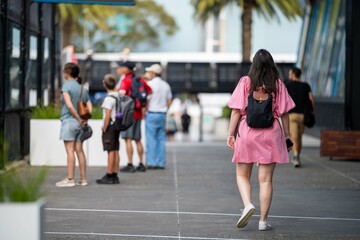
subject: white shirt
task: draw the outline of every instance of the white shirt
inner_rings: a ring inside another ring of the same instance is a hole
[[[168,83],[160,78],[161,77],[156,77],[146,83],[151,87],[152,91],[152,93],[149,98],[149,104],[148,111],[151,112],[161,112],[166,113],[168,109],[167,102],[172,99],[172,94],[171,89]]]
[[[111,122],[115,122],[116,112],[116,100],[112,97],[108,97],[111,95],[116,97],[118,96],[118,92],[110,92],[104,99],[104,100],[101,107],[102,107],[103,111],[103,120],[105,119],[106,113],[106,109],[110,109],[111,111]]]

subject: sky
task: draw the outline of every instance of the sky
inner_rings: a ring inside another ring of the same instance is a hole
[[[193,18],[194,10],[190,0],[178,0],[174,1],[164,0],[155,0],[158,4],[162,5],[168,13],[174,17],[180,29],[172,36],[162,36],[160,42],[160,46],[156,47],[141,46],[137,51],[166,52],[200,52],[205,50],[204,43],[204,31],[200,23]],[[259,48],[264,48],[275,54],[297,54],[298,45],[299,45],[302,23],[302,18],[292,22],[288,22],[284,17],[280,17],[281,21],[280,25],[277,21],[267,22],[254,12],[253,16],[252,41],[252,52],[256,52]],[[224,10],[224,18],[224,37],[224,52],[240,52],[240,31],[241,27],[240,16],[240,9],[235,5]]]

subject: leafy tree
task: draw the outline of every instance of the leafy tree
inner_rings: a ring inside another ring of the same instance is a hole
[[[212,16],[216,19],[220,13],[223,8],[229,5],[234,4],[238,5],[242,11],[241,15],[242,29],[242,42],[243,62],[249,62],[251,53],[252,23],[252,14],[254,10],[260,15],[269,21],[275,19],[280,22],[277,9],[289,20],[294,20],[298,16],[303,16],[303,9],[301,5],[300,0],[192,0],[192,3],[195,9],[195,17],[204,22]]]
[[[174,18],[167,13],[163,7],[152,0],[137,1],[135,6],[116,6],[118,7],[111,6],[83,5],[68,5],[60,4],[59,7],[62,18],[62,23],[64,34],[64,46],[70,42],[70,38],[81,45],[84,27],[88,28],[89,34],[92,44],[96,51],[118,51],[126,47],[134,47],[140,43],[145,42],[155,46],[159,45],[159,38],[161,33],[171,36],[176,32],[178,28]],[[88,9],[85,15],[82,13],[84,8]],[[77,18],[72,16],[81,16],[81,18]],[[113,50],[114,46],[118,49]],[[65,36],[68,32],[70,35]],[[121,24],[116,23],[121,21]]]
[[[114,16],[116,13],[115,9],[112,7],[101,5],[92,5],[70,4],[57,4],[57,12],[60,19],[60,26],[62,30],[62,46],[66,46],[70,44],[71,38],[73,35],[73,33],[82,33],[84,28],[83,29],[84,20],[94,23],[99,29],[108,30],[109,28],[108,24],[106,23],[106,19],[111,16]]]

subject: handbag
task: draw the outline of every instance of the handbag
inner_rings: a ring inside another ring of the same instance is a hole
[[[312,128],[315,124],[315,114],[314,114],[312,105],[310,100],[308,99],[305,105],[304,112],[304,125],[309,128]]]
[[[87,120],[91,118],[92,116],[92,115],[89,110],[86,104],[87,103],[82,101],[83,84],[82,82],[81,86],[80,95],[78,105],[78,112],[81,118]]]

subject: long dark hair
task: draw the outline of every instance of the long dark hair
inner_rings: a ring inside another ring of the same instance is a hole
[[[261,49],[256,52],[253,61],[248,74],[250,78],[251,82],[251,91],[256,91],[260,87],[265,86],[265,93],[275,93],[276,95],[277,89],[277,79],[279,79],[279,72],[270,53],[266,49]]]
[[[63,72],[67,73],[68,74],[75,79],[76,79],[79,84],[83,83],[82,82],[82,78],[79,76],[80,72],[80,68],[78,64],[69,62],[71,63],[66,63],[64,66]]]

